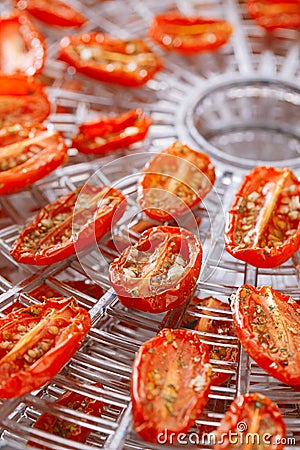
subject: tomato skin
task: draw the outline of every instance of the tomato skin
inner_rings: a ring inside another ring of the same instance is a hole
[[[1,44],[0,57],[0,73],[6,74],[22,73],[31,76],[38,74],[43,68],[46,55],[46,48],[44,39],[29,18],[24,14],[18,14],[16,13],[8,17],[0,17],[0,40]],[[6,51],[6,43],[9,44],[9,51]]]
[[[87,19],[78,11],[63,1],[59,0],[51,0],[51,2],[44,0],[27,0],[23,1],[15,0],[16,6],[20,6],[20,9],[25,10],[37,19],[51,26],[66,27],[81,27],[85,23]]]
[[[84,309],[77,306],[74,297],[66,298],[61,297],[50,300],[43,304],[21,309],[6,316],[7,322],[0,329],[0,344],[1,348],[0,371],[0,398],[12,398],[19,397],[42,386],[60,371],[80,346],[83,339],[91,327],[91,320],[88,312]],[[30,351],[36,352],[43,343],[47,345],[38,356],[33,357],[29,356]],[[7,342],[14,345],[10,348],[5,347]],[[26,332],[20,336],[20,328]]]
[[[67,147],[62,136],[57,131],[49,131],[44,127],[38,125],[33,127],[20,127],[18,131],[19,139],[15,138],[16,142],[4,147],[0,147],[0,194],[10,194],[25,188],[31,185],[38,180],[43,178],[60,166],[67,158]],[[5,170],[5,165],[9,164],[9,160],[16,163],[15,167]],[[27,154],[32,146],[36,148],[26,160]],[[21,138],[25,135],[27,138]],[[20,163],[19,161],[25,161]]]
[[[156,154],[145,166],[138,185],[138,200],[141,208],[148,217],[160,221],[171,220],[186,213],[197,206],[204,198],[212,188],[215,181],[215,170],[209,157],[205,154],[192,149],[177,140],[169,147]],[[165,197],[165,191],[170,192],[170,196]]]
[[[42,265],[48,265],[67,258],[72,255],[95,244],[102,236],[108,232],[113,225],[124,214],[126,207],[126,198],[116,189],[106,186],[102,186],[99,188],[89,185],[84,186],[84,194],[87,198],[84,205],[78,205],[78,210],[74,209],[82,188],[78,188],[74,191],[64,196],[59,198],[53,203],[49,204],[42,208],[38,214],[24,229],[18,239],[14,243],[10,254],[19,262],[27,264]],[[53,220],[62,215],[59,223],[53,227]],[[75,238],[72,232],[72,226],[80,227],[76,233]],[[95,213],[97,207],[99,207],[96,219],[91,215]],[[85,207],[88,202],[92,202],[90,208]],[[105,204],[107,197],[110,201]],[[36,237],[36,230],[40,231]]]
[[[256,267],[269,268],[279,266],[290,258],[300,247],[300,223],[297,211],[289,210],[297,198],[299,190],[299,181],[290,169],[259,166],[246,175],[236,195],[228,215],[225,233],[225,248],[231,255]],[[251,200],[253,196],[257,197],[255,203]],[[297,213],[294,219],[293,213]],[[252,205],[249,209],[248,204]],[[246,227],[247,231],[242,230]]]
[[[160,58],[151,51],[143,40],[139,39],[134,39],[127,41],[101,33],[85,33],[82,35],[72,36],[68,36],[62,39],[59,58],[68,64],[75,67],[77,71],[104,82],[120,84],[121,86],[138,87],[143,85],[150,79],[161,69],[162,65]],[[134,60],[136,54],[137,58],[137,70],[133,71],[126,70],[126,66],[122,64],[125,58],[127,64]],[[145,63],[141,62],[141,57],[144,52],[146,56]],[[112,63],[106,63],[105,55],[112,60]],[[96,54],[95,58],[89,61],[91,55]],[[97,55],[98,61],[94,62]]]
[[[152,123],[151,119],[144,116],[143,110],[131,110],[126,113],[114,117],[106,116],[100,117],[93,121],[85,123],[79,126],[78,134],[73,139],[73,146],[83,153],[89,153],[103,155],[113,151],[128,147],[134,143],[143,140],[146,136]],[[136,132],[131,134],[126,134],[126,129],[136,129]],[[99,141],[99,137],[103,142],[97,143],[97,138]]]
[[[158,443],[160,434],[168,436],[166,442],[170,442],[170,437],[175,438],[181,433],[186,433],[203,410],[207,402],[210,388],[211,367],[209,363],[209,357],[207,348],[192,331],[180,329],[175,330],[166,328],[162,330],[153,338],[142,344],[137,354],[133,365],[131,379],[131,390],[133,421],[135,431],[146,441]]]
[[[236,335],[233,323],[226,320],[220,320],[203,317],[199,319],[186,313],[183,318],[181,326],[198,331],[215,334],[221,336],[230,336],[234,337]],[[207,345],[209,349],[210,359],[225,361],[235,362],[237,358],[237,353],[236,349],[230,347],[226,348],[218,345],[219,344],[211,345]],[[230,307],[228,303],[225,303],[216,298],[212,297],[199,298],[194,295],[189,305],[200,306],[228,311],[230,313]],[[227,373],[221,372],[212,372],[211,383],[212,385],[217,386],[222,384],[231,376]],[[208,315],[214,315],[213,311],[208,311]],[[201,313],[206,314],[205,309]]]
[[[256,288],[249,285],[242,285],[232,297],[232,305],[234,323],[237,335],[243,346],[251,357],[258,365],[275,378],[284,383],[292,386],[298,390],[300,386],[300,335],[298,330],[300,329],[300,309],[298,304],[290,297],[272,289],[269,285]]]
[[[220,424],[216,431],[216,438],[217,444],[213,446],[213,450],[231,449],[237,448],[256,448],[254,444],[251,445],[251,438],[257,435],[259,440],[258,444],[260,449],[265,449],[280,450],[284,448],[282,442],[286,435],[286,427],[280,410],[277,405],[268,398],[261,394],[257,393],[241,395],[233,401],[222,419]],[[242,434],[244,438],[244,445],[240,446],[239,442],[237,442],[237,437]],[[241,424],[245,424],[245,428],[244,433],[241,433]],[[246,441],[247,433],[249,438],[248,446]],[[234,439],[234,443],[230,439],[230,434]],[[250,433],[253,433],[252,437]]]
[[[213,51],[217,49],[228,41],[232,33],[232,27],[226,20],[214,19],[197,16],[184,16],[174,13],[165,13],[154,17],[148,33],[150,38],[167,50],[189,55],[192,54],[207,51]],[[211,38],[207,39],[207,35]],[[212,35],[215,39],[211,39]]]
[[[0,74],[0,127],[6,127],[20,123],[26,126],[35,125],[33,124],[39,123],[46,119],[50,113],[50,104],[47,96],[44,91],[43,86],[32,78],[27,77],[20,75],[4,75]]]
[[[48,413],[43,413],[37,420],[34,425],[34,428],[78,442],[85,442],[91,432],[89,428],[84,427],[80,425],[72,426],[73,424],[66,420],[60,419]],[[97,417],[101,417],[103,409],[103,402],[72,391],[67,391],[54,402],[54,404],[63,406]],[[38,444],[28,440],[27,445],[37,448],[47,450],[49,447]],[[101,389],[103,388],[100,382],[93,385]]]
[[[247,7],[250,17],[256,21],[258,25],[269,31],[279,28],[296,29],[300,28],[300,5],[298,0],[247,0]]]
[[[127,247],[116,260],[111,263],[109,269],[110,282],[122,304],[129,308],[133,308],[152,313],[160,313],[176,307],[184,303],[191,295],[195,287],[200,272],[202,260],[202,249],[200,241],[194,234],[182,228],[165,226],[157,226],[144,231],[136,245]],[[139,255],[138,258],[142,258],[142,262],[138,262],[134,255]],[[179,268],[177,261],[182,259],[184,261]],[[151,261],[156,250],[155,261]],[[173,271],[177,266],[179,273]],[[141,272],[136,274],[136,269]]]

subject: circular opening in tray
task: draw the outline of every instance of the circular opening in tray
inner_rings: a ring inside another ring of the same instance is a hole
[[[220,83],[197,94],[193,93],[194,102],[186,109],[184,122],[187,126],[192,137],[204,150],[229,163],[243,167],[251,167],[261,164],[268,164],[281,166],[290,164],[294,166],[300,164],[300,89],[288,83],[280,81],[251,79]]]

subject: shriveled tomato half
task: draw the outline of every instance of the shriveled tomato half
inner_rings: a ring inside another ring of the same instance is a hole
[[[27,126],[36,124],[41,122],[47,118],[50,112],[50,104],[47,96],[41,84],[31,78],[20,75],[0,75],[0,127],[5,127],[20,123]]]
[[[15,0],[16,6],[18,6],[21,10],[25,10],[37,19],[47,24],[62,27],[81,27],[87,20],[79,11],[75,9],[70,5],[61,0],[53,0],[49,1],[45,0]]]
[[[146,342],[140,347],[133,364],[131,379],[131,388],[133,423],[135,431],[144,439],[151,442],[160,443],[163,437],[165,443],[170,443],[171,435],[174,442],[179,433],[186,433],[201,413],[207,403],[210,387],[211,367],[207,348],[192,331],[180,329],[176,330],[165,328],[158,335]]]
[[[197,206],[204,198],[212,188],[215,181],[215,171],[210,159],[207,155],[194,150],[180,142],[174,142],[171,146],[156,154],[146,165],[142,172],[142,176],[139,182],[138,193],[138,200],[143,211],[150,217],[157,220],[162,221],[170,220],[186,213]]]
[[[144,231],[139,240],[135,245],[127,247],[116,260],[111,263],[109,269],[110,282],[121,302],[127,307],[155,313],[159,313],[176,307],[184,303],[191,295],[195,287],[200,271],[202,260],[202,248],[199,239],[191,232],[179,227],[159,226]]]
[[[52,299],[42,304],[28,307],[9,314],[6,318],[10,320],[0,327],[0,398],[7,398],[20,397],[31,391],[41,387],[60,371],[80,346],[83,339],[91,327],[91,318],[86,310],[77,306],[75,298],[61,298]]]
[[[159,57],[154,53],[151,50],[144,41],[140,39],[124,40],[102,33],[83,33],[85,34],[74,36],[70,36],[63,38],[61,42],[60,59],[73,66],[80,72],[86,75],[104,82],[114,83],[125,86],[137,87],[144,84],[155,75],[157,71],[161,69],[162,63]]]
[[[13,245],[11,254],[18,262],[37,265],[47,265],[64,259],[95,244],[103,235],[107,233],[116,222],[124,213],[126,206],[126,199],[118,190],[108,186],[95,187],[87,184],[81,194],[82,188],[78,188],[74,191],[45,206],[31,222],[25,227],[20,236]]]
[[[67,420],[59,418],[49,413],[43,413],[37,420],[34,425],[34,428],[45,431],[54,435],[78,442],[85,442],[92,430],[79,424],[73,423]],[[101,417],[103,409],[103,402],[92,398],[88,396],[71,391],[67,391],[53,403],[55,404],[66,407],[71,410],[97,417]],[[50,448],[30,441],[26,445],[37,448],[47,450]],[[92,387],[102,388],[101,383],[95,383]]]
[[[8,17],[0,17],[0,72],[8,74],[22,73],[29,76],[39,73],[42,69],[44,64],[46,53],[46,48],[44,43],[44,39],[29,18],[24,14],[15,14]]]
[[[298,0],[247,0],[247,6],[249,14],[260,26],[268,30],[272,30],[278,28],[287,28],[296,29],[300,28],[300,4]]]
[[[63,283],[73,288],[90,296],[98,299],[104,294],[103,289],[99,286],[93,283],[91,283],[86,280],[63,280]],[[30,295],[40,301],[42,301],[46,298],[56,297],[60,295],[57,291],[45,283],[43,283],[38,287],[30,291]]]
[[[186,312],[182,322],[182,326],[191,329],[215,335],[221,338],[224,336],[235,337],[236,335],[234,325],[230,318],[226,319],[220,319],[220,314],[214,313],[214,309],[224,310],[230,314],[231,310],[229,304],[221,301],[216,298],[212,297],[199,298],[194,296],[189,305],[189,309],[204,316],[199,318]],[[236,362],[237,356],[237,351],[234,347],[226,346],[226,341],[222,341],[224,345],[208,345],[210,357],[211,360],[229,362]],[[225,382],[229,377],[228,373],[220,371],[212,372],[211,385],[219,385]]]
[[[143,140],[146,136],[152,123],[151,119],[145,116],[143,110],[131,110],[116,117],[104,116],[93,121],[87,122],[79,126],[78,134],[73,139],[73,145],[81,152],[85,153],[106,154],[116,150],[126,148],[136,142]]]
[[[232,305],[234,322],[237,335],[240,340],[242,345],[257,364],[265,370],[275,378],[288,385],[296,386],[300,387],[300,305],[290,297],[272,289],[269,285],[256,288],[249,285],[243,285],[238,290],[236,294],[232,296]]]
[[[208,18],[197,16],[185,16],[174,13],[166,13],[155,16],[149,30],[149,36],[156,42],[169,51],[174,51],[185,54],[191,54],[206,51],[211,51],[215,50],[226,43],[229,39],[232,33],[232,26],[227,21],[219,19]]]
[[[29,127],[15,126],[6,128],[6,136],[3,138],[9,140],[15,139],[15,142],[4,146],[0,146],[0,194],[8,194],[26,188],[47,175],[61,165],[67,159],[67,147],[62,136],[56,131],[51,131],[42,126],[38,125]]]
[[[234,400],[225,414],[216,432],[216,445],[212,448],[215,450],[243,448],[255,449],[253,448],[280,450],[284,447],[282,443],[285,439],[286,433],[286,427],[280,410],[277,405],[265,396],[259,393],[252,394],[246,394],[239,397]]]
[[[300,228],[299,224],[300,214],[300,203],[299,199],[300,187],[299,181],[290,169],[259,166],[246,175],[236,195],[228,216],[225,235],[226,250],[235,257],[257,267],[275,267],[287,261],[300,247]]]

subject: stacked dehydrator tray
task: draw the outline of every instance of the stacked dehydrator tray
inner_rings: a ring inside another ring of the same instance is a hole
[[[64,296],[74,295],[90,313],[93,325],[83,344],[59,374],[40,389],[20,398],[0,402],[0,449],[23,449],[28,441],[41,443],[51,450],[68,449],[138,450],[170,447],[145,443],[131,428],[131,404],[129,387],[132,363],[139,346],[165,326],[179,327],[183,310],[174,310],[166,322],[163,314],[149,314],[126,308],[119,302],[108,282],[108,263],[118,255],[103,238],[99,245],[103,257],[94,249],[56,264],[40,267],[18,264],[10,255],[11,246],[25,223],[43,206],[86,182],[96,173],[99,180],[115,186],[128,196],[128,210],[113,230],[113,240],[129,237],[133,243],[140,235],[130,227],[144,219],[136,200],[136,184],[141,169],[151,155],[178,140],[209,154],[216,168],[217,181],[214,188],[196,211],[199,236],[203,246],[203,265],[196,292],[201,297],[213,296],[225,301],[243,284],[266,285],[299,299],[299,262],[297,254],[277,269],[257,269],[233,258],[224,249],[224,229],[226,213],[245,173],[258,164],[290,167],[298,176],[300,164],[300,92],[299,35],[297,31],[281,29],[268,34],[248,17],[245,3],[234,0],[165,0],[161,2],[154,0],[69,0],[70,4],[82,11],[89,20],[80,31],[100,30],[122,38],[143,37],[154,14],[174,9],[188,15],[205,15],[227,19],[232,23],[234,31],[229,43],[216,52],[186,56],[164,51],[149,41],[149,45],[163,58],[164,68],[142,88],[129,88],[103,83],[79,74],[57,58],[58,45],[62,36],[76,32],[38,25],[46,37],[47,59],[41,78],[53,107],[47,122],[65,135],[67,142],[76,132],[78,125],[88,118],[121,113],[131,108],[141,108],[154,120],[146,139],[127,150],[100,158],[81,154],[71,147],[68,162],[53,173],[23,191],[0,198],[0,300],[1,311],[18,300],[27,306],[37,301],[29,294],[44,283]],[[231,375],[225,385],[211,388],[207,405],[191,432],[201,425],[216,427],[234,398],[246,392],[261,392],[277,403],[282,410],[289,437],[293,438],[285,448],[300,448],[300,393],[274,379],[251,360],[236,338],[224,336],[218,341],[215,335],[201,335],[203,342],[239,349],[237,363],[213,364],[213,370],[226,372]],[[32,428],[38,417],[46,411],[75,423],[84,424],[92,430],[85,444],[78,443]],[[104,410],[99,419],[57,406],[52,403],[67,389],[103,400]],[[96,298],[67,284],[68,280],[90,279],[103,288],[103,296]],[[232,322],[231,315],[219,309],[211,313],[219,319]],[[187,313],[199,318],[205,311],[187,306]],[[1,0],[0,12],[10,11],[10,1]],[[89,388],[89,383],[102,382],[103,389],[96,391]],[[195,448],[191,442],[169,448]],[[210,444],[201,443],[197,448],[207,448]]]

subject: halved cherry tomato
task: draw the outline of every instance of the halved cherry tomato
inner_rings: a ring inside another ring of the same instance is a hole
[[[224,310],[230,314],[231,310],[229,304],[221,301],[216,298],[212,297],[199,298],[194,296],[190,303],[190,309],[196,312],[200,313],[205,316],[200,318],[187,314],[186,312],[181,325],[184,327],[195,330],[220,336],[228,336],[232,337],[236,336],[233,321],[223,319],[219,319],[220,314],[213,311],[213,309],[219,309]],[[209,349],[210,359],[217,361],[235,362],[237,358],[237,352],[236,348],[223,346],[217,344],[208,346]],[[211,385],[219,385],[225,382],[229,378],[230,374],[220,371],[212,372]],[[210,309],[202,309],[202,307]],[[212,316],[217,316],[214,318],[210,317]]]
[[[31,78],[19,75],[0,75],[0,127],[5,127],[20,123],[27,126],[36,124],[41,122],[47,118],[50,112],[50,104],[48,99],[41,84]]]
[[[191,295],[195,287],[200,271],[202,260],[202,248],[199,239],[192,233],[182,228],[163,226],[157,226],[144,231],[139,240],[135,245],[127,247],[116,260],[110,264],[109,273],[111,284],[122,303],[127,307],[155,313],[159,313],[176,307],[184,303]]]
[[[69,36],[62,39],[61,44],[60,59],[75,67],[77,71],[96,79],[106,82],[114,83],[125,86],[137,87],[144,84],[155,75],[157,71],[161,69],[162,63],[159,57],[149,49],[144,41],[140,39],[124,40],[101,33],[86,33],[78,36]]]
[[[22,73],[31,76],[37,74],[42,70],[44,63],[46,50],[43,37],[25,14],[15,14],[8,17],[0,17],[0,72],[8,74]]]
[[[67,147],[61,135],[56,131],[49,131],[44,127],[39,125],[32,127],[23,127],[18,125],[6,128],[6,135],[3,140],[15,140],[15,142],[4,146],[0,146],[0,194],[8,194],[26,188],[47,175],[61,165],[67,159]],[[12,134],[11,138],[7,135]]]
[[[212,188],[215,181],[215,171],[210,159],[207,155],[194,150],[180,142],[175,142],[171,146],[155,155],[146,165],[143,170],[143,174],[139,182],[138,195],[138,200],[143,211],[150,217],[157,220],[162,221],[170,220],[188,212],[201,202]]]
[[[228,217],[225,235],[226,250],[235,257],[256,267],[275,267],[287,261],[300,247],[300,185],[298,180],[290,169],[259,166],[253,169],[244,179],[236,195]]]
[[[67,439],[78,442],[85,442],[91,432],[91,429],[78,424],[73,423],[64,419],[61,419],[49,413],[43,413],[37,420],[34,425],[34,428],[45,431],[54,435],[60,436]],[[64,406],[72,410],[97,417],[101,417],[103,409],[103,402],[100,401],[76,392],[68,391],[60,397],[54,402],[57,405]],[[32,442],[34,441],[29,441],[27,445],[37,448],[47,450],[49,449],[49,447]],[[102,389],[102,385],[99,382],[92,385]]]
[[[13,245],[11,254],[18,262],[37,265],[47,265],[64,259],[95,244],[105,234],[109,231],[113,225],[124,213],[126,206],[126,199],[118,190],[108,186],[96,187],[87,184],[81,193],[82,188],[78,188],[74,191],[58,199],[53,203],[44,207],[38,214],[26,227]]]
[[[0,398],[7,398],[20,397],[31,391],[41,387],[60,371],[80,346],[83,339],[91,327],[91,320],[87,311],[77,306],[74,297],[66,298],[61,297],[49,300],[43,304],[36,305],[10,313],[5,319],[12,319],[0,327]]]
[[[173,440],[181,433],[186,433],[201,413],[207,403],[210,387],[211,367],[207,348],[192,331],[180,329],[175,330],[166,328],[160,331],[158,335],[146,342],[140,347],[133,364],[131,379],[131,386],[132,408],[134,429],[141,437],[147,441],[159,443],[163,437],[165,443],[170,443],[171,435]]]
[[[278,28],[288,28],[295,29],[300,28],[300,5],[299,0],[248,0],[247,4],[249,15],[262,27],[268,30],[272,30]]]
[[[73,139],[73,146],[77,148],[80,152],[87,153],[105,154],[115,150],[126,148],[136,142],[143,140],[147,134],[152,121],[150,118],[144,116],[143,110],[131,110],[126,113],[114,117],[104,116],[90,122],[87,122],[79,126],[79,132]]]
[[[268,286],[264,286],[257,288],[247,285],[243,285],[238,290],[236,294],[232,296],[233,302],[232,301],[233,317],[237,335],[240,340],[242,345],[257,364],[265,370],[275,378],[288,385],[296,386],[300,387],[300,306],[290,297],[274,290]]]
[[[104,294],[103,289],[99,286],[93,283],[90,283],[86,280],[63,280],[63,283],[69,286],[90,296],[98,299]],[[43,283],[38,287],[30,291],[30,295],[40,301],[42,301],[46,298],[49,298],[61,295],[60,293],[45,283]]]
[[[53,25],[61,27],[81,27],[87,20],[81,13],[68,4],[61,0],[15,0],[16,6],[18,6],[21,10],[25,10],[37,19],[48,24],[49,25]]]
[[[264,395],[257,393],[241,395],[233,401],[225,415],[221,421],[220,425],[216,431],[216,444],[213,448],[214,450],[231,449],[233,450],[238,448],[249,449],[259,448],[262,450],[272,449],[273,450],[280,450],[284,447],[282,442],[285,440],[286,432],[285,424],[280,410],[277,405]]]
[[[226,20],[214,19],[196,16],[184,16],[174,13],[167,13],[155,16],[149,30],[149,37],[169,51],[174,51],[185,54],[191,54],[199,52],[215,50],[226,43],[230,38],[232,31],[232,26]]]

